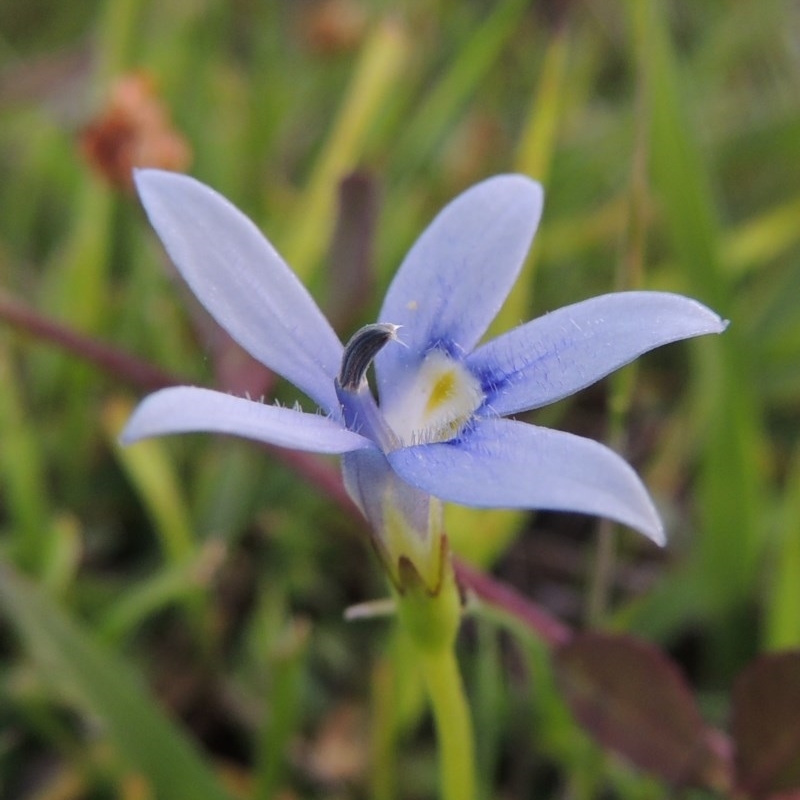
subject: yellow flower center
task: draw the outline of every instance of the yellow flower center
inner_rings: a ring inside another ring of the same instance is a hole
[[[381,405],[387,422],[404,446],[443,441],[454,437],[481,404],[484,398],[479,382],[463,365],[440,351],[433,351],[426,357],[416,375],[398,392]]]

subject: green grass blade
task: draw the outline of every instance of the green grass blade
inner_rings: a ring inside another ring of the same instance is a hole
[[[359,165],[367,135],[390,98],[397,82],[402,79],[402,71],[408,52],[407,34],[396,20],[389,19],[378,26],[366,43],[348,93],[332,131],[316,163],[307,188],[297,204],[297,216],[289,237],[282,243],[281,252],[303,282],[307,283],[314,267],[330,242],[335,219],[334,209],[339,181]]]
[[[5,564],[0,563],[0,605],[17,630],[41,677],[66,699],[76,704],[81,711],[99,718],[107,735],[117,748],[120,758],[150,783],[155,796],[169,800],[190,797],[194,800],[231,800],[190,740],[158,707],[126,662],[99,646],[82,626],[68,616],[47,596]]]
[[[132,406],[120,400],[108,403],[105,408],[103,422],[108,438],[114,449],[120,464],[139,493],[153,521],[155,530],[159,536],[165,557],[170,564],[177,565],[191,557],[195,550],[189,511],[173,465],[169,459],[163,443],[157,440],[147,440],[123,447],[116,439],[132,410]]]
[[[719,338],[698,343],[694,375],[701,402],[694,411],[708,421],[699,486],[701,528],[698,544],[699,570],[703,581],[714,589],[704,596],[724,607],[742,597],[752,584],[762,541],[760,525],[762,482],[758,467],[759,436],[758,409],[748,374],[745,345],[735,320],[728,331]],[[635,36],[647,47],[651,117],[651,161],[655,186],[661,201],[666,228],[680,262],[690,292],[725,315],[731,307],[732,287],[726,282],[720,256],[721,230],[709,177],[683,103],[678,65],[668,34],[666,20],[659,3],[629,3]]]
[[[786,481],[786,493],[778,519],[779,527],[775,550],[772,555],[773,568],[767,586],[764,633],[764,647],[771,649],[782,649],[800,646],[800,565],[800,449],[796,449],[792,467]]]
[[[482,24],[477,26],[449,68],[417,108],[394,149],[392,158],[404,176],[409,177],[426,163],[441,143],[442,139],[477,86],[498,58],[509,39],[517,29],[522,15],[527,9],[527,4],[518,0],[508,0],[497,4]]]
[[[515,170],[528,175],[543,183],[546,188],[555,152],[557,136],[561,121],[565,95],[570,41],[567,28],[563,26],[549,42],[543,59],[542,68],[518,147]],[[534,290],[535,270],[540,248],[534,244],[515,286],[489,330],[495,335],[503,332],[530,318],[531,302]]]
[[[25,412],[25,404],[12,351],[5,333],[0,330],[0,480],[2,484],[2,499],[15,530],[13,546],[16,562],[26,570],[37,571],[42,568],[47,541],[48,519],[44,472],[38,440]]]
[[[211,541],[201,548],[193,558],[174,565],[170,565],[126,589],[115,602],[108,605],[98,623],[98,635],[106,642],[115,644],[134,632],[145,620],[170,605],[178,602],[193,603],[213,579],[225,556],[225,547],[220,541]]]
[[[269,800],[279,794],[286,777],[286,752],[302,720],[302,690],[308,659],[310,628],[308,621],[301,618],[287,620],[282,589],[271,587],[263,593],[255,618],[250,639],[255,663],[259,669],[263,664],[269,664],[268,677],[261,685],[265,711],[257,742],[257,765],[252,800]]]

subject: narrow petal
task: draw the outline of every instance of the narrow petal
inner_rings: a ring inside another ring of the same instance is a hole
[[[487,508],[523,508],[578,512],[606,517],[633,527],[660,545],[664,543],[663,527],[647,491],[632,468],[612,450],[594,441],[566,433],[508,420],[490,419],[481,421],[461,439],[401,449],[388,454],[389,461],[400,476],[413,485],[445,500],[468,506]]]
[[[443,209],[408,253],[388,291],[378,320],[403,326],[398,338],[408,347],[387,347],[376,358],[376,369],[381,396],[405,380],[404,372],[412,372],[428,350],[436,345],[454,354],[468,353],[483,334],[501,306],[516,279],[528,251],[542,211],[543,195],[540,185],[521,175],[501,175],[485,181],[464,192]]]
[[[292,409],[273,406],[207,389],[195,387],[171,387],[155,392],[144,399],[134,412],[120,438],[125,445],[140,439],[169,434],[200,432],[227,434],[294,449],[320,453],[343,453],[374,446],[371,441],[346,429],[338,423],[318,414],[311,414]]]
[[[723,331],[728,323],[702,304],[680,295],[658,292],[623,292],[599,296],[552,312],[517,328],[481,346],[467,358],[467,365],[481,383],[486,397],[484,407],[488,413],[502,416],[545,405],[567,396],[591,384],[648,351],[674,341]]]
[[[339,413],[334,384],[342,354],[342,345],[310,295],[271,245],[249,219],[218,193],[188,176],[156,170],[137,170],[135,177],[138,191],[149,218],[171,258],[194,293],[221,326],[255,358],[296,385],[329,413]]]

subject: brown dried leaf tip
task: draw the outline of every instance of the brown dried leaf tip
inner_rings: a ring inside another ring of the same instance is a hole
[[[191,149],[185,137],[173,127],[168,110],[158,96],[152,78],[142,73],[131,73],[121,77],[113,84],[105,110],[82,131],[79,143],[82,154],[89,164],[114,186],[127,191],[132,189],[132,168],[137,167],[155,167],[177,171],[186,171],[191,161]]]
[[[367,15],[361,2],[357,0],[317,0],[303,16],[301,23],[301,34],[307,46],[314,52],[322,56],[331,56],[352,51],[360,45],[365,33],[367,22]]]

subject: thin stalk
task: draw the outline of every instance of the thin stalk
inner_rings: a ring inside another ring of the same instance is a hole
[[[433,558],[442,558],[439,585],[432,592],[422,577],[429,565],[421,560],[415,563],[405,560],[406,569],[398,572],[402,580],[396,597],[398,620],[413,645],[430,700],[437,733],[439,753],[440,800],[476,800],[476,770],[472,722],[455,653],[457,636],[462,616],[462,599],[447,544],[442,532],[433,526],[430,533],[440,542],[439,555],[428,554]]]
[[[396,796],[396,757],[397,715],[394,708],[396,701],[394,690],[396,681],[395,664],[389,659],[381,658],[373,669],[371,679],[371,699],[372,719],[370,741],[371,764],[370,783],[370,796],[375,800],[393,800]]]
[[[616,561],[616,547],[617,543],[616,524],[604,519],[599,522],[597,529],[597,536],[587,593],[585,617],[587,624],[591,627],[600,627],[608,611],[613,584]]]
[[[433,712],[439,744],[441,800],[472,800],[476,795],[474,742],[471,717],[454,649],[450,648],[434,651],[420,649],[421,665]]]

